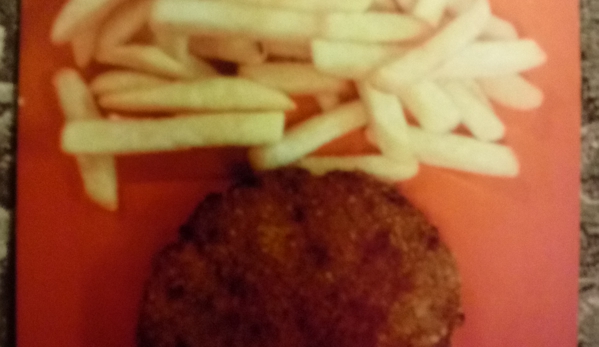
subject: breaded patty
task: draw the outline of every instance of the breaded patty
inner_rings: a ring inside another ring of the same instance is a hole
[[[448,346],[451,333],[462,321],[459,278],[454,259],[440,239],[437,231],[396,189],[361,173],[335,172],[317,178],[299,169],[284,169],[260,174],[252,181],[235,186],[225,193],[210,195],[202,202],[181,230],[181,239],[157,255],[142,305],[138,329],[138,347],[401,347]]]

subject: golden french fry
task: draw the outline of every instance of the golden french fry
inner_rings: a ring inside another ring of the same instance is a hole
[[[76,158],[86,194],[90,199],[106,209],[114,211],[118,208],[118,188],[116,171],[114,159],[111,155],[77,155]],[[63,69],[58,72],[53,79],[53,83],[57,92],[60,105],[68,124],[81,121],[100,119],[101,115],[96,107],[92,96],[79,74],[74,69]]]
[[[384,93],[377,90],[363,81],[359,86],[360,95],[368,110],[370,118],[369,127],[376,138],[376,145],[380,149],[382,154],[397,161],[406,165],[410,163],[416,166],[418,165],[411,151],[408,140],[407,131],[407,123],[403,109],[398,97],[394,95]]]
[[[470,78],[496,76],[512,74],[537,67],[545,63],[547,59],[547,55],[535,41],[528,39],[521,40],[512,40],[481,42],[468,46],[459,54],[442,65],[439,69],[434,72],[434,76],[448,78]]]
[[[385,182],[395,182],[409,179],[415,176],[418,171],[418,163],[414,161],[415,165],[398,162],[385,157],[381,155],[366,155],[362,156],[344,156],[340,157],[328,156],[309,156],[300,159],[293,165],[306,169],[315,175],[322,175],[332,171],[360,171],[374,176]]]
[[[478,81],[484,92],[490,98],[500,104],[509,107],[520,110],[530,110],[538,108],[542,105],[544,98],[543,91],[519,75],[508,75],[489,78],[483,78]]]
[[[86,30],[94,25],[98,25],[112,9],[116,7],[126,0],[69,0],[62,8],[54,22],[51,31],[51,41],[55,44],[65,43],[71,40],[79,33]]]
[[[124,46],[114,47],[110,49],[101,51],[97,54],[96,58],[99,62],[110,65],[129,68],[140,71],[154,74],[165,77],[187,79],[192,79],[196,77],[196,73],[184,63],[174,59],[157,47],[153,46],[137,45],[132,44]]]
[[[272,58],[299,61],[310,61],[312,57],[311,46],[307,43],[290,42],[280,41],[263,41],[262,46],[267,56]]]
[[[367,44],[321,40],[313,40],[312,45],[313,60],[316,68],[321,71],[334,76],[357,79],[361,79],[365,77],[375,68],[387,60],[393,57],[398,57],[404,54],[408,49],[397,45]]]
[[[317,37],[359,41],[376,42],[408,40],[420,37],[428,32],[428,26],[420,21],[410,17],[397,14],[381,13],[337,13],[319,14],[267,7],[261,7],[238,3],[186,0],[158,0],[152,13],[152,23],[155,28],[193,35],[240,35],[256,39],[297,41],[304,42]]]
[[[417,39],[423,37],[430,32],[430,27],[424,22],[413,17],[396,13],[382,13],[372,12],[370,13],[333,13],[322,17],[324,21],[318,36],[327,39],[333,40],[363,42],[397,42]]]
[[[517,30],[513,24],[506,20],[492,15],[489,21],[480,38],[486,39],[503,40],[517,40],[519,37]]]
[[[353,130],[365,125],[367,121],[367,116],[366,111],[362,103],[358,101],[340,107],[309,119],[292,128],[287,132],[282,140],[274,144],[262,147],[252,148],[249,153],[249,160],[253,167],[260,170],[271,169],[287,165],[312,152],[327,143]]]
[[[435,82],[429,80],[425,80],[414,85],[404,88],[399,89],[397,93],[406,107],[418,121],[421,126],[428,131],[435,133],[444,133],[452,130],[459,125],[460,119],[460,112],[456,105],[442,88]]]
[[[245,4],[269,7],[287,8],[295,10],[317,12],[363,12],[369,7],[373,0],[329,0],[325,1],[319,0],[250,0],[228,0],[230,1]]]
[[[460,81],[445,81],[442,85],[447,93],[459,108],[461,119],[464,124],[477,139],[484,141],[496,141],[502,139],[505,133],[505,127],[501,121],[490,106],[478,97],[470,88]]]
[[[257,41],[244,38],[225,38],[203,37],[191,37],[189,43],[189,50],[191,53],[204,58],[220,60],[243,64],[258,64],[263,63],[266,59],[266,53],[260,47]]]
[[[371,11],[388,12],[396,12],[400,9],[395,1],[396,0],[374,0],[370,6],[369,10]]]
[[[101,27],[98,40],[98,46],[100,50],[105,50],[127,43],[134,35],[140,31],[147,22],[152,2],[148,0],[126,1],[116,9]]]
[[[519,171],[519,164],[517,159],[513,152],[509,147],[493,143],[484,142],[465,136],[449,134],[434,134],[413,127],[409,127],[408,132],[410,143],[416,156],[422,163],[430,165],[476,173],[497,176],[513,177],[518,175]]]
[[[312,64],[302,63],[268,63],[266,64],[241,66],[238,72],[239,76],[249,79],[269,87],[280,90],[293,95],[305,95],[323,93],[342,93],[352,89],[351,81],[324,74],[316,70]]]
[[[264,112],[260,113],[234,113],[187,115],[177,116],[169,118],[130,120],[96,120],[72,122],[66,125],[62,133],[62,149],[69,153],[118,154],[146,153],[151,152],[183,150],[195,147],[236,146],[247,146],[269,144],[280,140],[283,135],[285,117],[283,112]]]
[[[437,34],[420,46],[410,51],[401,57],[379,68],[372,76],[374,85],[384,90],[389,91],[420,81],[437,68],[449,57],[453,56],[478,37],[486,25],[491,14],[487,0],[477,0],[468,10],[447,25]]]
[[[339,96],[337,94],[325,93],[320,93],[322,94],[317,94],[314,96],[320,108],[323,112],[329,111],[337,107],[341,104],[341,100]]]
[[[111,70],[96,76],[90,85],[90,90],[95,94],[102,94],[126,91],[128,90],[143,89],[162,85],[170,83],[170,80],[152,75],[134,71],[122,70]]]
[[[75,63],[79,68],[83,68],[87,67],[92,60],[95,53],[96,48],[97,44],[97,38],[99,27],[98,25],[94,25],[81,32],[74,36],[71,42],[71,46]]]
[[[448,0],[418,0],[415,4],[411,11],[412,15],[423,20],[429,24],[434,27],[438,26],[444,14],[447,7]]]
[[[221,77],[192,82],[180,82],[167,84],[139,90],[133,90],[103,95],[99,98],[99,104],[104,108],[113,110],[153,112],[176,112],[212,110],[216,111],[233,110],[237,111],[244,110],[289,110],[295,107],[293,101],[284,93],[264,86],[255,82],[240,78]]]

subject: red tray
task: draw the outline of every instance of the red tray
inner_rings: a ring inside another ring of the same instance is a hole
[[[221,190],[230,183],[227,173],[243,156],[243,152],[227,150],[206,150],[187,153],[123,158],[118,161],[122,206],[118,213],[105,212],[87,201],[83,195],[74,161],[60,152],[58,147],[62,118],[50,81],[54,71],[61,67],[73,65],[69,50],[50,46],[48,38],[51,23],[63,0],[23,0],[21,30],[20,111],[18,121],[17,291],[17,334],[19,347],[134,346],[134,332],[143,284],[149,273],[152,254],[177,237],[176,229],[205,194]],[[537,111],[522,113],[499,108],[499,114],[508,127],[506,143],[514,148],[522,164],[521,175],[515,179],[495,179],[425,167],[417,178],[402,185],[401,189],[438,227],[457,258],[463,281],[463,299],[467,323],[455,333],[454,346],[525,346],[560,347],[576,345],[579,242],[578,223],[580,80],[578,2],[557,0],[542,1],[494,0],[494,12],[514,22],[522,35],[536,39],[548,53],[548,64],[526,75],[546,91],[546,103]]]

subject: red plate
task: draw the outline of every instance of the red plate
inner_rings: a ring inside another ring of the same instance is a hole
[[[20,347],[134,346],[134,331],[143,284],[149,273],[151,255],[177,236],[176,228],[206,193],[223,189],[229,182],[226,174],[244,154],[238,151],[199,151],[182,154],[125,158],[118,161],[121,186],[121,210],[117,213],[104,212],[89,202],[83,196],[74,160],[60,153],[58,146],[62,119],[50,82],[53,72],[60,67],[73,65],[69,51],[52,47],[48,41],[50,25],[63,0],[23,0],[20,88],[21,102],[18,127],[17,290],[17,334]],[[500,109],[500,116],[508,126],[506,142],[516,150],[522,164],[522,173],[517,179],[495,179],[425,167],[417,178],[401,186],[405,193],[436,224],[454,252],[462,275],[466,323],[455,335],[455,346],[573,346],[576,342],[576,326],[578,275],[578,199],[580,96],[578,3],[574,1],[548,0],[542,3],[516,0],[495,0],[494,12],[514,22],[523,35],[537,40],[548,53],[549,63],[527,75],[546,92],[546,103],[538,111],[522,113]]]

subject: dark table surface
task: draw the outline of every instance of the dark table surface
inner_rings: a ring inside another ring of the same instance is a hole
[[[582,127],[581,136],[582,141],[581,242],[581,256],[579,318],[579,347],[599,346],[599,0],[581,0],[581,23],[583,82],[582,98],[583,102]],[[14,344],[14,234],[13,226],[14,200],[14,156],[15,101],[14,84],[17,75],[17,51],[18,21],[17,0],[0,0],[0,346],[10,346]]]

